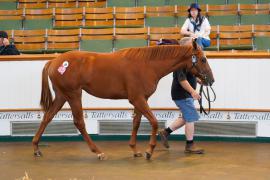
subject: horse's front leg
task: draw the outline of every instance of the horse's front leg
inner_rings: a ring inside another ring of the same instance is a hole
[[[137,150],[136,143],[137,134],[140,124],[142,115],[135,107],[134,112],[133,123],[133,127],[131,137],[129,142],[129,146],[130,146],[133,152],[134,157],[142,157],[142,153],[141,152]]]
[[[135,107],[137,110],[141,112],[141,114],[145,116],[149,121],[152,127],[151,137],[150,138],[149,147],[146,151],[145,153],[145,157],[147,160],[151,159],[151,157],[154,151],[155,145],[156,147],[157,140],[156,133],[157,135],[158,125],[157,120],[152,112],[149,107],[147,103],[147,102],[146,98],[142,97],[134,97],[136,98],[131,98],[130,101]]]

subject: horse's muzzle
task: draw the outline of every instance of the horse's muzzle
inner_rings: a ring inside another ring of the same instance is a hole
[[[204,83],[202,83],[206,86],[212,86],[215,81],[213,81],[215,80],[206,76],[204,78]]]
[[[215,81],[214,80],[213,78],[212,80],[211,80],[208,82],[209,86],[212,86]]]

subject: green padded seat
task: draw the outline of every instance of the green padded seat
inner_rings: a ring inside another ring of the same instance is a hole
[[[22,29],[22,20],[17,19],[15,20],[11,19],[13,20],[0,20],[0,30],[13,30],[11,29],[17,30]]]
[[[258,2],[255,0],[228,0],[228,4],[239,4],[237,3],[244,4],[255,4]]]
[[[174,17],[146,17],[145,23],[146,21],[146,26],[155,27],[172,27],[176,26],[176,18]]]
[[[205,4],[218,5],[222,5],[226,4],[226,0],[198,0],[198,3],[201,4]]]
[[[110,7],[115,7],[113,6],[118,7],[135,7],[135,0],[107,0],[107,6]]]
[[[179,27],[183,27],[182,26],[187,18],[187,17],[182,16],[178,16],[177,19],[177,24]]]
[[[20,53],[25,54],[43,54],[45,50],[46,49],[41,49],[39,50],[20,50]]]
[[[262,24],[260,25],[269,24],[270,22],[270,16],[265,14],[257,14],[255,15],[242,15],[241,18],[241,24],[246,25],[253,24],[257,25]]]
[[[0,1],[0,10],[15,10],[17,8],[17,4],[16,1]]]
[[[120,40],[115,40],[114,46],[115,50],[119,50],[125,48],[138,47],[142,47],[147,46],[147,40],[143,39],[118,39]]]
[[[112,52],[113,48],[113,44],[112,40],[82,40],[80,44],[80,47],[82,51],[86,51],[99,52]]]
[[[29,30],[40,29],[52,29],[53,25],[52,19],[33,19],[29,20],[31,19],[27,20],[27,19],[23,22],[24,28],[25,29]]]
[[[266,50],[270,49],[270,37],[255,37],[254,43],[255,45],[255,49],[258,50]]]
[[[163,6],[167,4],[166,0],[138,0],[138,6]]]
[[[212,46],[204,48],[205,51],[218,51],[218,47],[216,46]]]
[[[258,0],[258,3],[263,4],[265,4],[270,3],[270,0]]]
[[[76,49],[46,49],[48,50],[43,50],[43,53],[48,54],[59,53],[63,53],[74,50]]]
[[[223,45],[218,48],[221,50],[233,50],[231,49],[236,50],[252,50],[253,49],[252,45]]]
[[[234,25],[238,24],[238,16],[236,15],[225,15],[223,16],[210,16],[209,19],[209,23],[212,25]]]
[[[167,0],[167,5],[178,5],[189,6],[190,4],[195,2],[196,1],[186,0]]]

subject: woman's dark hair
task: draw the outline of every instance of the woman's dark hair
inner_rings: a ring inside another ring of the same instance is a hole
[[[199,22],[198,26],[202,26],[201,25],[203,21],[203,16],[202,16],[200,11],[198,11],[198,14],[195,21],[196,23]],[[188,13],[188,18],[190,19],[192,17],[190,11]]]

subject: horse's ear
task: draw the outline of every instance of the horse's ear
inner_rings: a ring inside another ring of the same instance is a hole
[[[192,44],[194,49],[197,50],[197,47],[196,38],[194,39],[192,39]]]

